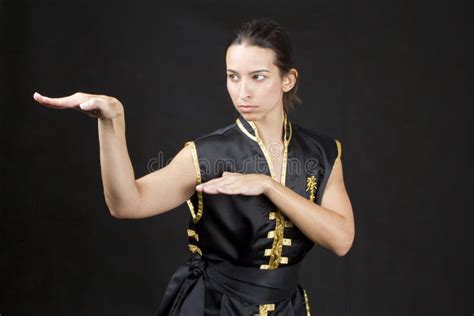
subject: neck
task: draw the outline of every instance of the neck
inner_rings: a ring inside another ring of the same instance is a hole
[[[266,147],[272,143],[276,143],[280,144],[283,140],[284,136],[284,114],[283,109],[279,106],[278,110],[272,111],[258,121],[254,121],[255,126],[257,127],[257,131],[260,138]]]

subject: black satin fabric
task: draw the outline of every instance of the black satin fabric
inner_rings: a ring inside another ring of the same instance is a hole
[[[202,256],[195,254],[178,269],[173,276],[168,286],[159,310],[159,315],[248,315],[259,314],[259,306],[262,302],[279,304],[280,312],[285,312],[285,315],[307,315],[306,310],[300,308],[295,311],[294,306],[304,306],[304,294],[297,282],[300,264],[273,270],[265,270],[236,266],[216,258]]]
[[[159,315],[259,315],[259,304],[275,303],[275,310],[260,315],[309,315],[309,303],[305,299],[305,289],[299,284],[297,274],[285,274],[285,270],[289,271],[299,266],[304,257],[314,245],[283,213],[279,228],[274,217],[275,213],[282,214],[265,195],[253,196],[218,194],[200,194],[196,191],[189,200],[191,215],[188,231],[190,249],[195,255],[179,268],[172,277],[161,304]],[[224,171],[244,173],[259,173],[271,176],[269,165],[261,146],[256,139],[256,132],[252,124],[239,115],[234,123],[193,140],[192,144],[195,151],[194,159],[201,183],[220,177]],[[286,178],[283,184],[309,200],[310,194],[307,186],[309,177],[316,178],[317,184],[313,196],[314,203],[320,204],[325,187],[339,152],[335,140],[329,136],[319,132],[309,130],[289,121],[285,115],[284,133],[287,149]],[[222,273],[216,273],[216,267],[222,267],[226,264],[251,270],[226,269],[226,274],[233,270],[234,276],[222,279]],[[259,291],[263,291],[265,296],[260,296],[249,290],[247,275],[252,275]],[[278,258],[279,264],[268,269],[270,257],[268,252],[272,253],[271,258]],[[200,204],[202,215],[196,217]],[[289,279],[279,283],[283,276]],[[276,291],[285,295],[275,295]],[[261,284],[262,275],[265,281]],[[222,287],[223,282],[228,288]]]

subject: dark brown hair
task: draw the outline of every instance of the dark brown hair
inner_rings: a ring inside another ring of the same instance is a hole
[[[288,32],[276,22],[269,18],[260,18],[247,21],[241,24],[239,28],[233,32],[233,34],[226,46],[226,53],[230,46],[235,45],[246,44],[250,46],[255,46],[263,48],[268,48],[273,50],[275,54],[275,59],[274,63],[279,69],[280,78],[287,74],[293,66],[291,40]],[[301,103],[300,99],[297,95],[297,91],[299,79],[297,76],[294,87],[283,95],[283,102],[284,110],[287,111],[294,107],[297,103]]]

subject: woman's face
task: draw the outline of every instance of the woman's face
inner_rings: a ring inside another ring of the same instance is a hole
[[[275,110],[283,110],[282,98],[284,90],[283,89],[278,67],[273,63],[274,59],[274,53],[271,49],[256,47],[258,46],[233,45],[228,48],[226,55],[227,88],[233,103],[239,113],[247,120],[258,120]],[[251,107],[243,107],[243,105],[248,105]]]

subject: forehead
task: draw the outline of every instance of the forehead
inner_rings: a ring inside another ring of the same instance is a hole
[[[239,45],[231,45],[227,51],[226,56],[226,60],[227,68],[233,69],[238,71],[241,70],[248,70],[250,71],[256,68],[265,68],[269,69],[275,67],[273,63],[274,59],[274,53],[271,49],[267,48],[263,48],[255,46]]]

